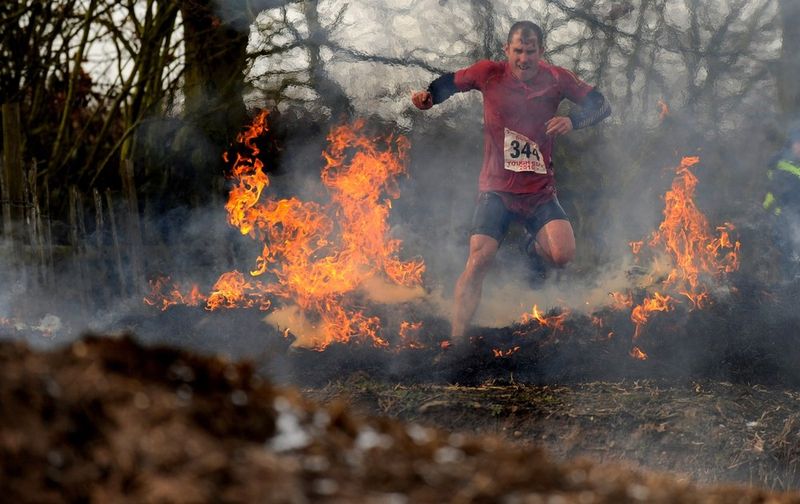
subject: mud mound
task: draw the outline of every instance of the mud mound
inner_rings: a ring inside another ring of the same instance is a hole
[[[166,347],[145,348],[130,338],[87,337],[63,349],[46,353],[36,352],[18,343],[0,343],[0,463],[3,475],[0,490],[8,502],[485,502],[555,502],[626,502],[800,502],[800,497],[739,488],[700,489],[664,476],[651,475],[585,462],[555,464],[541,450],[520,448],[495,438],[476,438],[383,419],[365,419],[352,415],[341,401],[324,408],[312,405],[291,391],[274,388],[258,377],[247,363],[233,363]]]

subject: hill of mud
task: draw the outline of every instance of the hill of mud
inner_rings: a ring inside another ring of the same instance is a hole
[[[800,496],[739,487],[700,488],[683,480],[588,462],[556,463],[539,448],[518,446],[493,436],[471,436],[388,419],[362,417],[351,413],[345,402],[336,401],[318,407],[291,391],[274,387],[255,374],[253,366],[166,347],[143,347],[132,338],[86,337],[58,350],[41,352],[13,342],[0,343],[0,461],[3,467],[0,491],[9,502],[388,502],[566,502],[599,503],[642,502],[709,503],[800,502]]]

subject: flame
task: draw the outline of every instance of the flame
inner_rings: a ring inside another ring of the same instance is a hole
[[[645,297],[641,304],[634,307],[631,314],[631,319],[635,326],[635,330],[633,340],[637,340],[641,334],[641,329],[647,322],[650,316],[654,312],[662,312],[672,310],[674,301],[669,295],[662,295],[655,291],[652,297]]]
[[[261,244],[261,251],[249,275],[235,271],[222,274],[207,298],[197,291],[191,299],[198,303],[204,300],[206,309],[237,308],[271,309],[274,303],[296,306],[300,311],[287,318],[294,326],[285,329],[297,338],[296,344],[321,350],[333,342],[346,342],[354,338],[382,347],[390,344],[380,336],[381,320],[351,306],[354,292],[376,277],[384,277],[394,284],[409,288],[420,288],[425,267],[421,259],[405,261],[399,259],[401,240],[390,239],[388,221],[392,200],[400,196],[396,178],[405,173],[405,162],[410,143],[402,136],[374,139],[363,133],[364,121],[334,128],[328,136],[329,147],[323,154],[325,165],[321,173],[322,182],[329,195],[328,202],[302,201],[297,198],[273,199],[266,191],[270,184],[255,140],[268,132],[267,114],[265,110],[257,115],[248,129],[237,137],[237,142],[247,149],[247,154],[237,153],[230,174],[233,184],[226,206],[229,224]],[[187,304],[187,298],[177,287],[168,288],[162,283],[153,285],[153,291],[144,301],[166,308],[175,304]]]
[[[638,360],[646,360],[648,359],[648,355],[638,347],[634,346],[629,353],[630,356]]]
[[[621,311],[633,307],[633,298],[631,293],[612,292],[608,294],[612,299],[612,309]]]
[[[539,310],[537,305],[534,305],[531,313],[527,313],[523,314],[521,322],[524,324],[536,320],[540,326],[551,329],[554,334],[564,328],[563,327],[566,320],[570,313],[570,311],[565,309],[562,313],[548,317],[543,315]]]
[[[144,302],[151,306],[159,306],[162,311],[166,310],[170,307],[175,305],[198,306],[206,303],[207,298],[201,291],[200,287],[196,284],[191,285],[186,293],[177,284],[173,282],[170,276],[160,276],[149,281],[151,293],[144,298]]]
[[[263,293],[266,290],[264,286],[258,282],[252,282],[247,280],[244,274],[237,271],[233,271],[222,274],[213,287],[211,295],[207,299],[207,309],[212,310],[216,310],[222,308],[236,308],[243,307],[250,308],[256,306],[263,310],[269,309],[271,302]]]
[[[705,286],[701,282],[701,276],[706,275],[714,277],[737,270],[739,265],[740,242],[731,240],[730,233],[735,227],[728,223],[717,228],[718,236],[713,236],[705,216],[694,204],[694,194],[698,178],[688,169],[699,162],[699,157],[685,157],[678,168],[671,188],[665,195],[664,219],[649,241],[650,248],[662,247],[673,260],[673,267],[664,285],[673,287],[692,301],[697,308],[708,299]]]
[[[708,292],[695,293],[688,291],[680,291],[680,294],[688,298],[692,304],[694,308],[699,309],[704,309],[711,303],[711,299]]]
[[[699,157],[684,157],[678,167],[671,188],[665,194],[664,219],[646,243],[654,253],[650,279],[663,278],[658,287],[662,292],[668,291],[688,299],[693,309],[705,309],[712,301],[706,285],[738,269],[740,243],[730,238],[735,227],[730,223],[726,223],[712,231],[705,216],[696,206],[694,197],[698,179],[689,169],[700,161]],[[681,301],[670,295],[654,292],[634,306],[632,294],[611,293],[615,309],[631,308],[631,320],[635,326],[633,341],[639,340],[644,327],[653,313],[670,311]],[[638,359],[646,359],[647,355],[635,346],[630,355]],[[633,254],[640,254],[644,242],[630,242]],[[654,273],[662,271],[664,276]]]
[[[413,322],[403,321],[400,326],[399,335],[402,342],[402,346],[406,348],[423,348],[426,346],[419,341],[419,334],[423,326],[423,322]]]
[[[648,241],[632,241],[628,243],[636,259],[636,273],[648,273],[638,276],[636,299],[643,298],[640,302],[634,302],[633,288],[626,292],[611,292],[612,309],[620,311],[630,310],[630,319],[634,326],[633,341],[640,340],[645,326],[655,313],[673,311],[682,298],[688,299],[693,309],[703,309],[713,301],[706,285],[738,269],[740,243],[731,237],[735,227],[729,222],[712,230],[705,216],[697,207],[693,199],[698,179],[689,169],[700,161],[698,157],[684,157],[678,167],[670,189],[665,194],[664,219]],[[568,311],[552,317],[544,317],[535,304],[531,313],[523,315],[522,322],[526,323],[535,320],[543,327],[551,328],[554,333],[563,329]],[[606,328],[607,324],[599,315],[592,315],[592,324],[609,339],[614,337],[615,331]],[[639,254],[643,252],[645,245],[649,246],[651,263],[648,268],[641,267]],[[630,352],[631,357],[646,360],[648,355],[635,345]],[[662,102],[662,112],[668,113],[667,104]]]
[[[518,345],[511,348],[505,350],[494,348],[496,349],[492,349],[493,354],[495,358],[501,358],[508,357],[519,351],[522,348]]]

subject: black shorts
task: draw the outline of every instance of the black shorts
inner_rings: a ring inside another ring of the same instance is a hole
[[[472,222],[471,235],[478,234],[487,235],[495,239],[500,243],[507,233],[512,220],[520,221],[530,235],[535,237],[544,225],[553,220],[568,220],[567,215],[559,203],[557,198],[554,194],[551,199],[535,206],[530,212],[522,213],[509,210],[499,194],[492,192],[484,192],[479,195]]]

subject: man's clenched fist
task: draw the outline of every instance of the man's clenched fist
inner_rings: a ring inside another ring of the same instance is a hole
[[[425,110],[430,109],[433,105],[433,99],[431,93],[427,91],[420,91],[412,93],[412,102],[417,108],[421,110]]]

